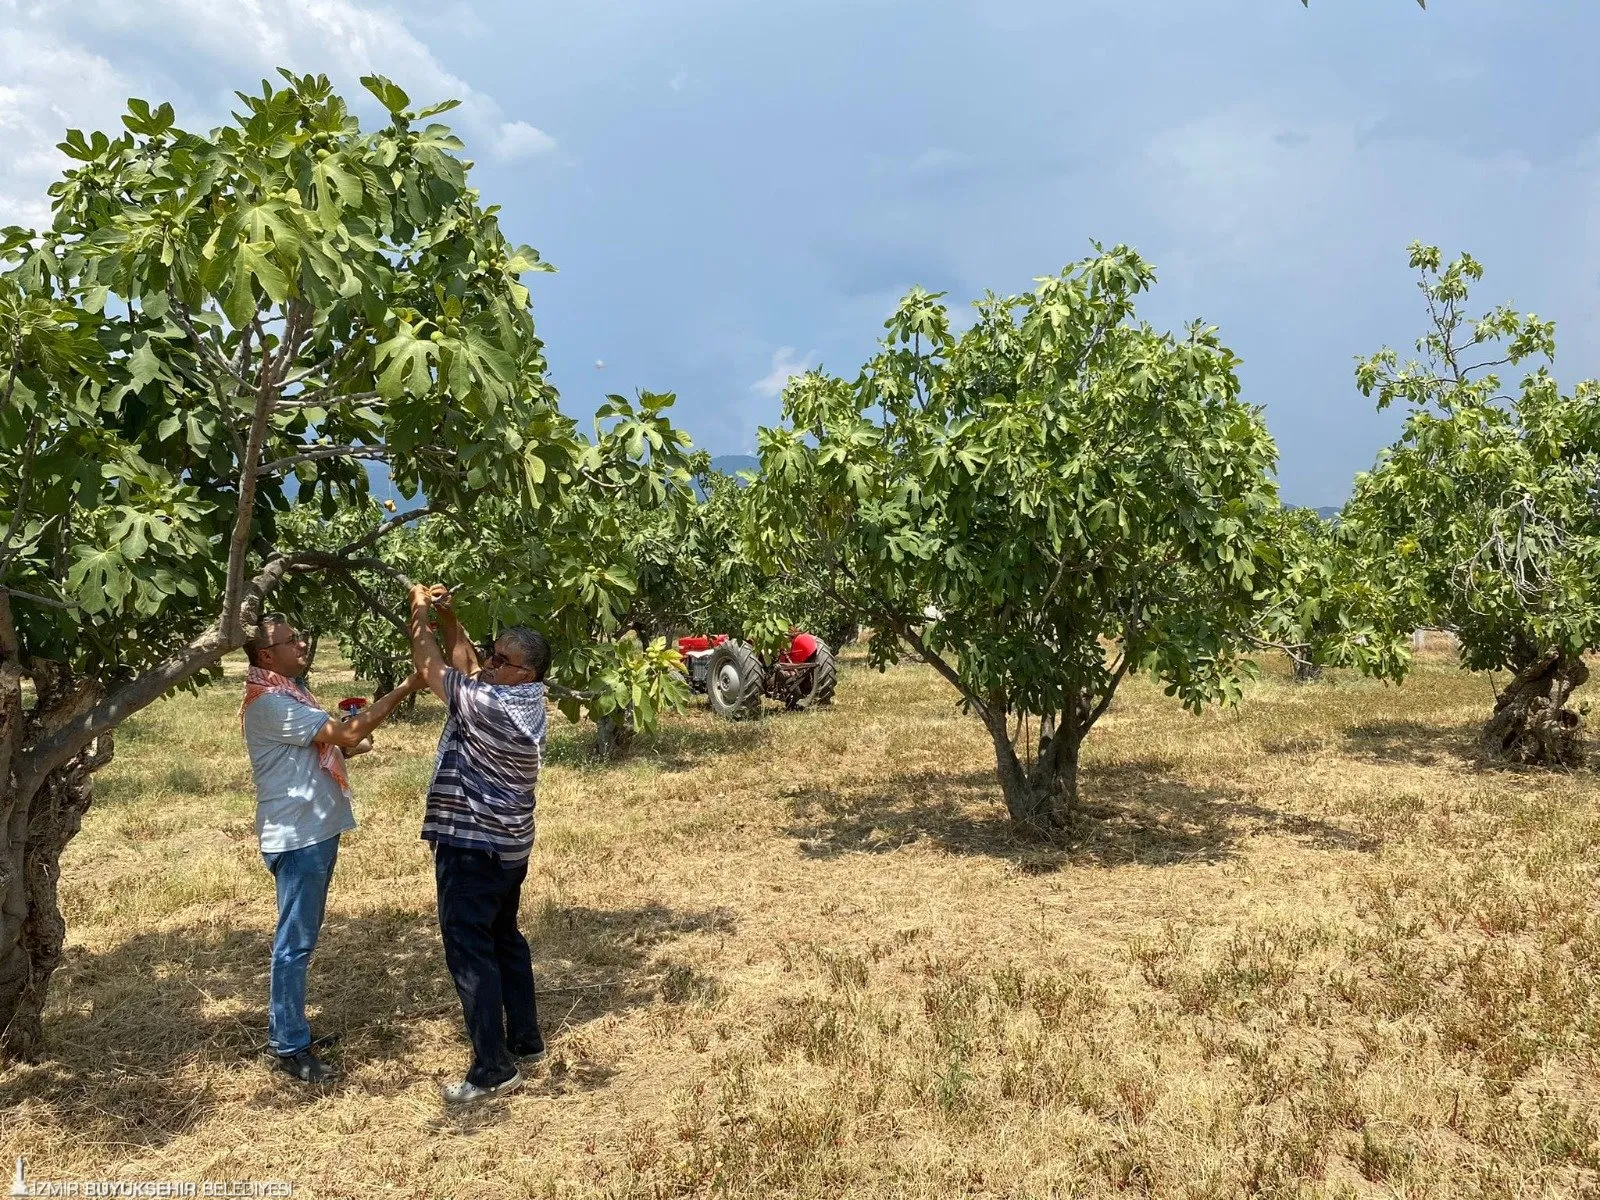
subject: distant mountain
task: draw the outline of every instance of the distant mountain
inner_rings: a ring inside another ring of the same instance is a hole
[[[1342,510],[1340,506],[1307,506],[1285,505],[1285,509],[1303,509],[1316,512],[1321,519],[1330,520],[1337,518]]]
[[[746,470],[754,472],[759,472],[760,464],[758,457],[751,455],[736,454],[712,457],[711,464],[712,468],[731,476]]]

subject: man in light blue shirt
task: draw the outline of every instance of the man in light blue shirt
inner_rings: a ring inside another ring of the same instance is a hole
[[[269,1042],[276,1066],[306,1083],[326,1083],[336,1076],[335,1070],[316,1056],[305,1014],[306,972],[319,934],[341,834],[356,827],[344,757],[371,749],[370,734],[407,696],[428,686],[419,675],[346,720],[332,719],[298,681],[308,667],[307,644],[280,613],[266,615],[245,645],[249,664],[241,722],[257,791],[256,822],[262,856],[276,883],[278,915],[270,977]]]

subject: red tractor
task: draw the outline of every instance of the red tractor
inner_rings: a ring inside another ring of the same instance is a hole
[[[684,659],[691,691],[706,694],[714,713],[736,721],[758,716],[764,696],[782,701],[789,709],[804,709],[833,702],[837,674],[833,653],[826,643],[812,634],[793,632],[787,647],[772,660],[763,660],[751,646],[722,634],[678,638],[677,646]]]

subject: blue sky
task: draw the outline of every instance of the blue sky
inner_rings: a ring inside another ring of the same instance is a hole
[[[62,128],[113,125],[126,95],[173,100],[186,123],[203,128],[226,114],[232,87],[249,87],[277,64],[327,72],[353,92],[358,74],[380,69],[421,99],[466,96],[455,116],[486,199],[503,204],[508,232],[537,246],[561,273],[533,280],[538,323],[569,412],[588,413],[604,391],[676,390],[683,425],[713,453],[748,452],[757,426],[775,420],[783,377],[810,364],[853,373],[904,287],[921,282],[961,305],[987,288],[1012,292],[1088,252],[1090,239],[1131,243],[1156,264],[1160,281],[1141,313],[1165,328],[1198,316],[1220,326],[1280,445],[1282,493],[1290,503],[1335,504],[1397,426],[1353,389],[1352,360],[1387,342],[1405,348],[1421,330],[1404,248],[1415,237],[1474,252],[1486,265],[1483,306],[1504,300],[1558,321],[1558,373],[1567,384],[1600,372],[1600,74],[1585,60],[1600,41],[1600,6],[1578,0],[1435,0],[1429,11],[1394,0],[1102,0],[762,2],[755,0],[367,3],[356,0],[0,0],[0,221],[38,218]]]

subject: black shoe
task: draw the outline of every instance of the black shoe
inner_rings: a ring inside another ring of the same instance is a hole
[[[513,1058],[522,1066],[537,1064],[545,1059],[547,1052],[545,1047],[542,1043],[530,1048],[510,1047],[509,1051]]]
[[[336,1068],[321,1061],[312,1050],[309,1048],[292,1055],[273,1055],[273,1064],[275,1069],[282,1071],[303,1082],[317,1085],[328,1084],[338,1078],[339,1072]]]

